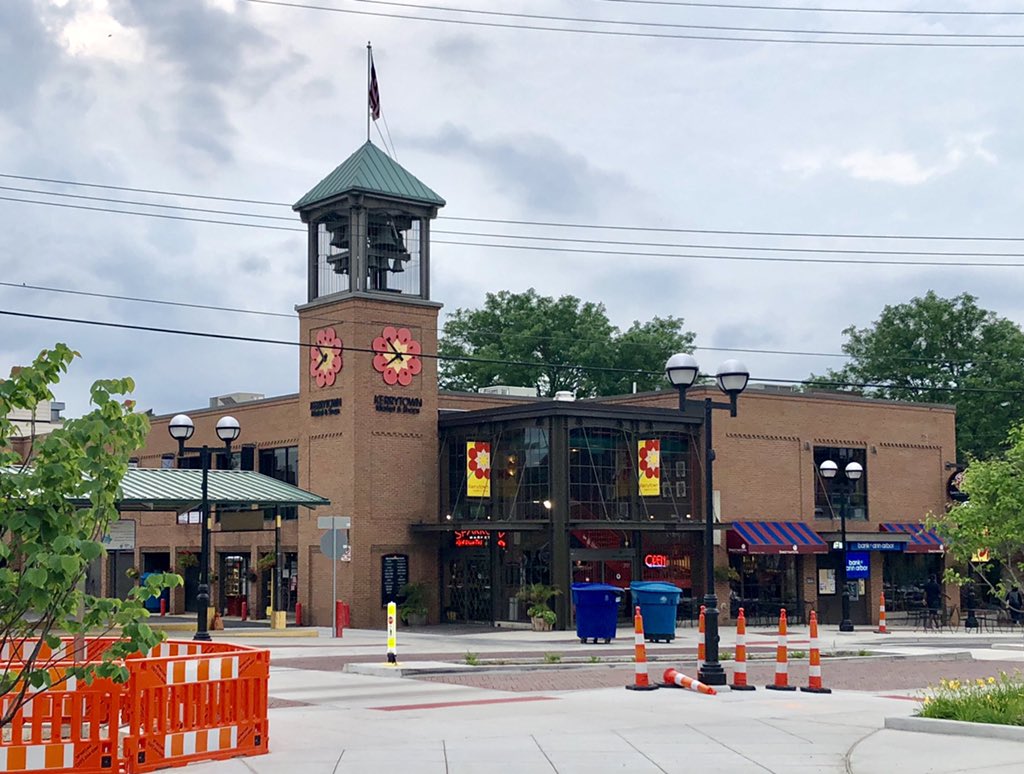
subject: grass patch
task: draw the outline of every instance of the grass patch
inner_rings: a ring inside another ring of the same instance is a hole
[[[803,659],[807,657],[807,652],[800,650],[795,650],[789,652],[789,657],[795,659]]]
[[[603,660],[600,657],[596,656],[590,656],[589,661],[591,663],[599,663]]]
[[[862,649],[858,651],[857,655],[863,657],[872,655],[872,652],[868,650]]]
[[[732,652],[726,650],[722,650],[719,654],[719,661],[729,661],[733,660],[734,656]]]
[[[562,659],[561,654],[549,652],[544,654],[544,659],[545,663],[560,663]]]
[[[1005,725],[1024,726],[1024,682],[1019,672],[1011,676],[1004,672],[997,678],[978,679],[973,682],[956,680],[942,680],[938,686],[930,688],[923,698],[923,703],[918,713],[919,717]]]
[[[475,653],[467,651],[464,657],[465,662],[467,665],[474,666],[478,665],[479,663],[478,655]]]

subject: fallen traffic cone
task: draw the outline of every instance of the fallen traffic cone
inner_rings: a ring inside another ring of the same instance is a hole
[[[683,674],[672,668],[668,668],[664,673],[663,680],[666,686],[676,686],[684,688],[707,695],[717,695],[715,689]]]
[[[745,608],[739,608],[736,629],[736,642],[734,674],[734,681],[729,687],[733,690],[756,690],[757,687],[747,684],[746,645],[745,641],[746,629]]]
[[[706,658],[706,648],[705,629],[706,623],[705,616],[706,606],[701,604],[698,622],[698,631],[699,635],[697,657],[697,673],[700,674],[703,670],[704,665]]]
[[[627,689],[645,691],[658,689],[658,685],[650,683],[647,666],[646,651],[642,618],[640,607],[636,605],[634,618],[635,630],[635,673],[634,684],[625,686]]]
[[[765,687],[769,689],[774,690],[793,691],[796,687],[788,685],[788,657],[786,612],[784,608],[780,612],[776,667],[774,683]]]
[[[880,594],[879,619],[879,625],[876,633],[881,634],[887,634],[886,619],[885,597],[884,592]]]
[[[820,660],[820,652],[818,640],[818,624],[815,610],[810,612],[810,641],[808,686],[800,688],[805,692],[826,694],[831,693],[831,689],[823,687],[822,682]]]

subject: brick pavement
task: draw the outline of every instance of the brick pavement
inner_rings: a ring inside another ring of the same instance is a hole
[[[823,676],[825,685],[831,688],[870,691],[923,689],[943,678],[969,680],[997,676],[1003,671],[1010,673],[1021,669],[1021,662],[999,661],[963,661],[879,658],[823,661]],[[611,687],[633,683],[633,669],[631,665],[615,665],[570,668],[554,666],[528,670],[424,675],[415,679],[505,691],[569,691]],[[748,681],[759,688],[772,681],[775,664],[748,663]],[[790,685],[806,685],[807,662],[790,662]],[[649,663],[650,676],[659,678],[669,662]],[[695,662],[679,661],[684,673],[695,676]],[[731,663],[725,662],[726,671],[731,675]]]

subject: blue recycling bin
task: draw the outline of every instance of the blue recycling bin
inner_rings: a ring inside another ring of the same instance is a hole
[[[673,584],[657,581],[633,582],[630,587],[634,605],[640,606],[646,640],[670,642],[675,638],[677,609],[682,590]]]
[[[573,603],[576,609],[576,632],[582,644],[592,638],[595,645],[600,637],[607,644],[615,637],[618,618],[618,606],[623,594],[623,590],[615,586],[597,583],[574,583],[571,587]]]

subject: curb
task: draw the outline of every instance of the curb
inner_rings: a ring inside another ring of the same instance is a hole
[[[994,739],[1024,742],[1024,727],[959,721],[951,720],[914,717],[886,717],[884,727],[891,730]]]

